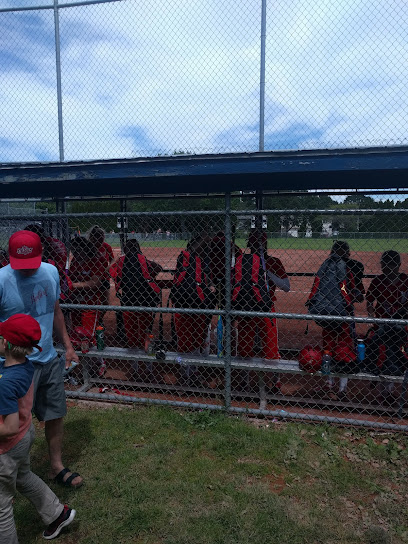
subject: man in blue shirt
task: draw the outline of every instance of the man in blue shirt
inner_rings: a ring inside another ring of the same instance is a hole
[[[79,362],[68,335],[61,309],[59,305],[60,290],[59,273],[53,265],[42,262],[42,246],[39,236],[35,233],[23,230],[13,234],[9,241],[9,252],[10,264],[0,270],[0,321],[4,321],[13,314],[22,313],[30,315],[39,322],[42,334],[41,343],[42,351],[33,353],[29,358],[34,365],[34,398],[33,411],[39,421],[45,421],[45,434],[48,445],[50,460],[50,476],[59,483],[69,487],[79,487],[83,482],[81,476],[64,467],[62,460],[63,418],[67,412],[63,376],[63,370],[53,344],[53,330],[57,335],[66,349],[65,359],[67,368],[71,361]]]

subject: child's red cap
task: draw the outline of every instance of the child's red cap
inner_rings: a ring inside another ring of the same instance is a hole
[[[36,348],[42,352],[42,348],[38,344],[41,338],[41,329],[39,323],[34,318],[29,315],[23,314],[15,314],[0,324],[0,335],[12,345],[21,347]]]

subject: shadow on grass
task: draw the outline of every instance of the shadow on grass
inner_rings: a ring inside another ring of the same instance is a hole
[[[91,429],[90,420],[85,417],[64,423],[63,452],[63,460],[64,466],[72,468],[74,471],[77,463],[80,462],[83,455],[83,450],[85,445],[89,445],[95,438]],[[49,464],[48,446],[45,437],[44,428],[40,428],[40,424],[36,423],[36,437],[31,454],[31,469],[38,475],[48,484]]]

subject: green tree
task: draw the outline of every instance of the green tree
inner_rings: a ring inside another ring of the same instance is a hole
[[[373,198],[359,193],[358,193],[347,196],[343,203],[346,205],[356,205],[360,209],[372,209],[377,207],[377,204]]]
[[[120,203],[116,200],[105,201],[103,200],[98,200],[94,201],[74,201],[67,204],[67,213],[77,213],[98,214],[102,212],[119,212],[120,208]],[[70,218],[69,223],[69,227],[73,229],[79,228],[82,233],[90,229],[93,225],[98,224],[107,232],[116,229],[117,227],[116,223],[117,221],[115,216],[102,218],[90,215],[90,216],[83,218]]]
[[[314,234],[320,234],[322,227],[322,219],[321,215],[313,213],[313,210],[324,209],[331,209],[335,203],[329,195],[314,195],[310,193],[306,193],[303,195],[289,195],[267,196],[264,199],[264,209],[270,209],[283,210],[280,216],[274,215],[268,217],[268,229],[273,232],[280,231],[282,226],[287,233],[292,227],[298,226],[301,233],[305,234],[309,224]],[[291,213],[285,213],[285,210],[291,210]]]

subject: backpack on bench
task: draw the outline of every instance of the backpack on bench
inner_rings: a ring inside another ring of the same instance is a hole
[[[306,304],[311,315],[344,316],[350,316],[352,312],[352,306],[350,293],[354,286],[354,279],[350,271],[347,270],[346,263],[341,259],[330,257],[324,261],[319,269],[315,278],[309,298]],[[316,324],[326,329],[337,330],[341,327],[341,322],[325,320],[320,318],[315,320]]]

